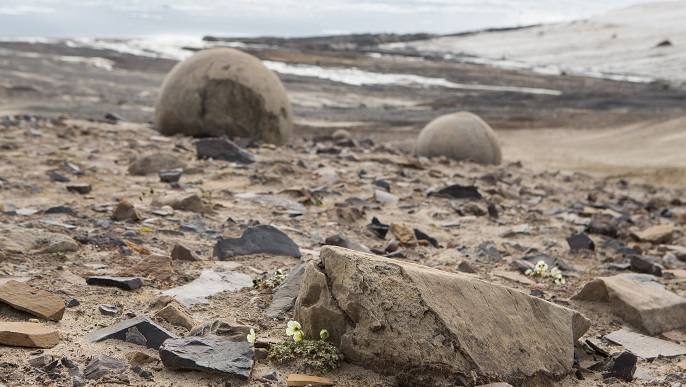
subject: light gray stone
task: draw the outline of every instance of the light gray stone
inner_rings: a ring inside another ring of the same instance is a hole
[[[511,289],[481,281],[464,275],[450,273],[396,260],[391,260],[333,246],[323,246],[320,253],[323,271],[314,263],[308,264],[302,282],[302,288],[296,304],[296,318],[302,325],[306,337],[316,337],[320,329],[329,329],[329,341],[340,347],[349,362],[367,367],[384,374],[413,375],[425,385],[434,385],[454,381],[456,377],[474,374],[498,379],[518,385],[529,378],[558,378],[573,371],[574,343],[590,327],[590,322],[579,313]]]
[[[129,174],[140,176],[152,174],[157,174],[162,170],[166,170],[178,168],[185,168],[186,164],[178,157],[176,155],[163,153],[156,153],[138,159],[131,163],[128,169]]]
[[[614,276],[612,277],[601,277],[586,284],[579,293],[573,296],[572,300],[609,303],[613,313],[635,327],[651,335],[656,335],[662,332],[681,328],[686,326],[686,299],[666,290],[646,283],[633,280],[623,276]]]
[[[186,306],[190,306],[201,303],[207,303],[206,297],[225,291],[236,291],[253,285],[252,278],[245,274],[234,272],[215,272],[211,270],[204,270],[197,279],[185,285],[164,291],[162,294],[174,297],[177,301]]]
[[[686,354],[686,346],[678,344],[673,342],[647,336],[624,329],[620,329],[605,336],[607,340],[623,346],[630,352],[639,357],[649,360],[655,359],[659,356],[666,357],[674,357]]]

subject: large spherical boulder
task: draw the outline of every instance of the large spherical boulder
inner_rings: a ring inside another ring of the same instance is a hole
[[[424,127],[418,137],[416,145],[416,155],[430,157],[443,156],[456,160],[468,160],[482,164],[493,164],[497,165],[501,163],[501,151],[494,131],[488,124],[475,114],[468,112],[458,112],[453,114],[443,115],[433,120]]]
[[[287,143],[292,131],[293,121],[291,108],[285,89],[277,76],[262,64],[260,60],[248,54],[229,48],[214,48],[200,51],[175,66],[164,80],[155,108],[155,121],[157,128],[162,134],[171,135],[179,133],[196,137],[217,137],[225,135],[231,138],[244,137],[280,145]]]

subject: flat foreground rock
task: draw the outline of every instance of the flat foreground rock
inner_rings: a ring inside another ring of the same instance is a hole
[[[51,329],[37,323],[25,322],[0,322],[0,344],[5,345],[27,347],[50,348],[56,346],[60,341],[60,336],[57,330]]]
[[[0,287],[0,301],[8,304],[15,308],[45,319],[56,321],[62,319],[65,309],[65,304],[60,297],[53,294],[16,281],[10,281]]]
[[[572,300],[601,302],[610,303],[612,312],[623,319],[628,323],[652,335],[686,326],[686,300],[672,292],[652,285],[648,282],[639,282],[621,275],[610,277],[601,277],[585,285],[580,292],[573,296]]]
[[[174,339],[167,340],[160,349],[160,357],[164,365],[169,368],[217,372],[225,374],[244,380],[248,379],[252,369],[254,354],[252,345],[247,342],[234,342],[218,338],[205,338],[192,337],[188,338]]]
[[[302,283],[302,291],[296,303],[296,319],[302,323],[306,337],[316,337],[321,329],[328,329],[331,335],[329,340],[340,347],[348,361],[387,374],[391,373],[421,377],[422,384],[438,384],[475,373],[484,381],[500,380],[518,384],[533,376],[555,378],[571,372],[574,359],[574,343],[590,327],[590,322],[579,313],[501,286],[458,275],[404,262],[386,259],[337,247],[323,246],[320,254],[324,268],[322,272],[315,263],[308,264]]]

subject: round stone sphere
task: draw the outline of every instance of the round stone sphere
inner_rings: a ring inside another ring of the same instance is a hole
[[[488,124],[475,114],[468,112],[459,112],[438,117],[427,124],[419,134],[416,144],[416,155],[430,157],[443,156],[455,160],[467,160],[482,164],[493,164],[497,165],[501,163],[501,150],[494,131]]]
[[[161,87],[160,94],[155,106],[155,123],[158,131],[166,135],[181,134],[196,137],[219,137],[225,135],[231,138],[248,138],[278,145],[284,144],[289,140],[293,125],[293,116],[289,100],[280,79],[257,58],[241,51],[229,48],[213,48],[200,51],[175,66],[166,77]]]

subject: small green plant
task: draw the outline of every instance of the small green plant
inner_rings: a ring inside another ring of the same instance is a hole
[[[550,271],[548,265],[545,261],[541,260],[535,265],[534,269],[530,269],[526,270],[525,274],[532,277],[551,278],[555,284],[565,284],[565,280],[557,267],[553,267]]]
[[[315,340],[305,339],[300,324],[296,321],[289,321],[286,334],[293,337],[293,341],[286,341],[273,345],[270,349],[268,358],[282,363],[289,363],[298,360],[302,361],[305,366],[316,370],[322,373],[333,371],[339,366],[344,357],[340,350],[325,340],[329,337],[328,331],[324,329],[320,331],[320,340]]]
[[[281,269],[277,269],[272,276],[266,276],[261,278],[257,278],[253,279],[253,287],[257,289],[263,290],[272,289],[280,285],[284,281],[287,276],[283,272]]]

